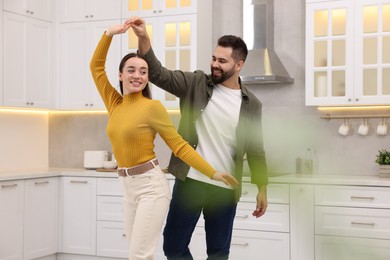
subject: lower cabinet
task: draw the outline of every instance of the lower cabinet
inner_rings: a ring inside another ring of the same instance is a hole
[[[62,182],[62,192],[63,190],[62,199],[63,214],[62,225],[62,252],[66,253],[86,255],[96,255],[96,178],[80,177],[63,177]]]
[[[16,181],[10,181],[0,182],[0,204],[2,208],[0,216],[0,260],[27,260],[46,257],[57,252],[58,203],[58,178],[47,178],[31,179]]]
[[[315,260],[321,260],[350,259],[357,260],[380,260],[389,259],[390,253],[390,192],[389,188],[353,186],[316,185],[315,190]]]

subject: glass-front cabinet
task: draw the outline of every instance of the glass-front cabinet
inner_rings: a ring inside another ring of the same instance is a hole
[[[307,0],[306,11],[306,105],[321,105],[325,106],[390,104],[390,0],[345,0],[323,1]]]
[[[135,16],[144,17],[161,16],[172,15],[185,14],[196,13],[197,9],[197,0],[122,0],[122,17],[128,17]]]
[[[145,19],[146,27],[151,39],[153,49],[156,55],[163,65],[169,69],[174,70],[192,71],[196,69],[196,62],[197,44],[196,40],[197,28],[197,20],[196,7],[197,1],[192,0],[168,0],[162,1],[130,0],[126,0],[125,8],[128,16],[138,15],[143,14]],[[179,108],[179,99],[173,95],[159,88],[150,83],[153,99],[161,100],[165,107],[169,109],[175,109]],[[136,51],[138,48],[138,41],[133,31],[129,30],[122,38],[122,44],[123,52]],[[162,12],[153,12],[158,9]]]

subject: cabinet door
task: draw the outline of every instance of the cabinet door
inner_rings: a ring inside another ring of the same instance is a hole
[[[122,0],[122,17],[129,17],[133,16],[146,17],[160,16],[173,15],[179,15],[192,13],[196,13],[197,7],[197,0]]]
[[[53,16],[54,8],[52,0],[3,0],[3,10],[12,12],[38,19],[49,21],[53,21]]]
[[[355,80],[356,90],[355,97],[358,104],[390,104],[390,0],[384,0],[380,1],[374,0],[364,0],[362,1],[357,1],[356,7],[355,32],[356,59],[355,64]]]
[[[4,49],[8,50],[4,54],[4,94],[4,105],[8,106],[29,107],[40,107],[49,108],[51,105],[50,88],[53,88],[52,71],[53,64],[52,55],[52,24],[34,19],[6,12],[4,12]]]
[[[290,232],[291,260],[310,260],[314,259],[314,195],[314,189],[313,185],[291,184],[290,187]]]
[[[58,215],[58,178],[45,178],[41,179],[25,180],[25,200],[24,237],[24,259],[33,259],[57,253],[57,237]]]
[[[69,23],[65,23],[61,24],[61,52],[60,57],[61,61],[60,68],[60,107],[65,109],[100,109],[105,107],[100,97],[92,78],[89,66],[94,50],[97,44],[107,27],[121,21],[117,20],[114,21],[110,20],[108,21]],[[110,81],[114,86],[119,85],[118,72],[120,58],[120,35],[113,38],[107,58],[106,70]]]
[[[99,20],[116,19],[121,19],[121,0],[67,0],[60,2],[60,21],[63,22],[93,21]]]
[[[354,11],[354,1],[328,1],[330,2],[306,4],[306,105],[327,105],[350,104],[354,103],[353,94],[354,87],[353,74],[353,33]]]
[[[196,67],[196,45],[197,19],[196,15],[184,15],[180,16],[164,16],[145,19],[147,30],[150,36],[154,52],[162,64],[169,69],[173,70],[178,69],[185,71],[193,71]],[[179,99],[173,95],[159,88],[152,84],[150,84],[153,99],[159,99],[167,109],[175,109],[179,108]],[[130,29],[123,37],[122,43],[123,53],[126,53],[130,51],[136,51],[138,47],[138,39]]]
[[[91,255],[96,255],[96,178],[68,177],[64,177],[63,182],[63,253],[69,253]]]
[[[24,181],[6,181],[4,182],[0,182],[0,204],[2,209],[0,216],[0,260],[23,260],[23,220],[24,210],[23,206],[24,200]]]

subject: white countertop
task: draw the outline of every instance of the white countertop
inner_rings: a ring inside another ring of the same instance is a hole
[[[270,183],[302,184],[313,184],[336,185],[348,185],[371,186],[375,186],[390,187],[390,178],[380,178],[374,175],[335,175],[315,174],[311,175],[303,174],[288,174],[268,178]],[[0,181],[6,181],[37,178],[66,176],[85,177],[104,177],[102,178],[116,177],[117,175],[116,171],[110,172],[100,172],[93,170],[88,170],[80,168],[75,169],[63,168],[48,168],[46,169],[18,170],[19,171],[0,171]],[[243,177],[243,182],[250,182],[250,177]],[[171,179],[174,176],[167,174]]]

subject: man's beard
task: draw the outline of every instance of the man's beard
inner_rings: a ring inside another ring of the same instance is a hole
[[[232,69],[226,72],[222,70],[211,67],[211,77],[212,81],[216,86],[216,84],[220,84],[225,81],[229,79],[234,73],[234,69]],[[214,76],[214,73],[213,73],[216,69],[222,73],[218,76]]]

